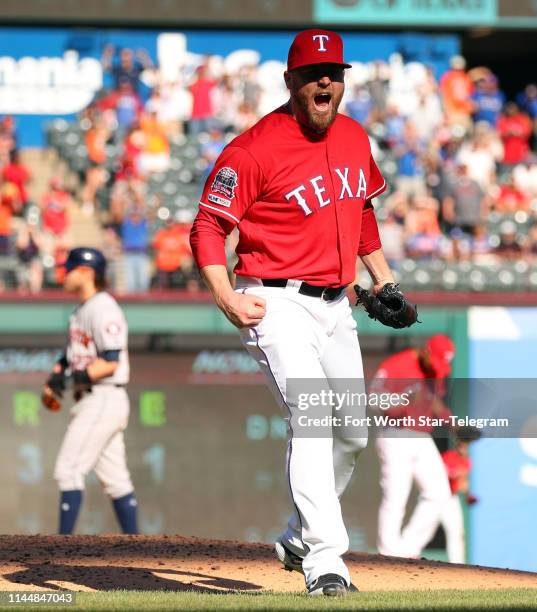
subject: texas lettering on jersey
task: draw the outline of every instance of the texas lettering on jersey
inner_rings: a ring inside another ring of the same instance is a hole
[[[285,194],[285,198],[289,201],[295,201],[304,212],[306,216],[313,213],[312,206],[307,204],[311,197],[311,190],[312,190],[320,208],[329,205],[332,200],[326,194],[325,179],[323,175],[320,175],[308,180],[312,187],[301,184],[291,191]],[[339,194],[336,200],[341,200],[345,197],[352,198],[361,198],[365,200],[367,193],[367,184],[363,169],[359,169],[357,173],[357,184],[353,184],[353,190],[349,182],[349,167],[342,168],[334,168],[334,174],[340,179]]]

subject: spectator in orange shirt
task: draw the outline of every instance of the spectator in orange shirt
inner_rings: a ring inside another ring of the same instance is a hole
[[[474,89],[473,82],[466,72],[466,62],[462,56],[453,56],[450,63],[451,68],[443,76],[440,81],[440,88],[442,95],[445,113],[449,124],[459,124],[467,128],[470,126],[473,109],[473,104],[471,99]]]
[[[160,289],[171,288],[174,284],[175,277],[184,276],[178,280],[183,282],[192,269],[193,265],[192,253],[189,242],[189,236],[191,224],[179,223],[174,219],[170,219],[165,226],[156,233],[153,240],[153,247],[156,253],[155,261],[157,270],[157,284]]]
[[[142,115],[140,122],[141,134],[143,135],[142,144],[142,150],[138,158],[139,170],[142,175],[146,175],[155,172],[163,172],[168,169],[170,161],[170,149],[168,139],[164,127],[158,120],[156,112]]]
[[[105,124],[103,119],[99,116],[97,116],[93,125],[88,131],[86,135],[86,145],[88,152],[88,157],[93,164],[100,165],[106,161],[106,145],[109,140],[111,135]]]
[[[14,214],[19,213],[22,207],[19,191],[16,185],[12,183],[6,182],[0,185],[0,255],[7,255],[10,251],[10,240],[13,229],[13,225],[12,221]]]

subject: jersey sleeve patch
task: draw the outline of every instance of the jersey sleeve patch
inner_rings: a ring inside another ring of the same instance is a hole
[[[261,192],[264,179],[258,163],[247,150],[241,147],[228,145],[220,155],[206,181],[200,200],[200,205],[211,210],[214,215],[231,219],[238,224],[250,206],[256,202]]]
[[[235,190],[238,185],[238,177],[237,173],[234,169],[227,166],[220,168],[214,177],[208,198],[213,203],[231,207],[231,201],[235,196]],[[224,198],[214,195],[216,194],[221,194]]]
[[[119,323],[115,322],[108,322],[105,328],[105,333],[111,336],[117,336],[120,334],[121,330],[121,326]]]
[[[119,350],[126,349],[127,345],[127,327],[125,321],[119,317],[109,318],[98,322],[95,328],[95,345],[99,353],[110,350]]]
[[[222,206],[229,207],[231,206],[231,200],[212,194],[214,193],[209,193],[207,199],[211,202]]]

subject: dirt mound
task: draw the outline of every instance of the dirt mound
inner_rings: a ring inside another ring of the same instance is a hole
[[[213,541],[177,536],[0,536],[0,590],[32,590],[64,588],[82,591],[105,591],[119,588],[141,590],[195,590],[201,592],[230,591],[257,592],[265,590],[284,591],[300,591],[304,589],[303,576],[285,571],[274,557],[272,546],[229,541]],[[353,582],[363,591],[443,589],[487,589],[524,587],[537,588],[537,574],[418,560],[410,560],[351,552],[347,557]]]

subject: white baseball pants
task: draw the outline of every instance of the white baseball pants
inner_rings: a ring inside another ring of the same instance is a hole
[[[287,547],[303,558],[303,569],[308,586],[320,576],[329,573],[339,574],[350,584],[349,572],[341,557],[348,549],[349,541],[342,517],[339,498],[344,491],[352,475],[357,455],[367,445],[367,429],[353,430],[357,437],[341,437],[340,433],[323,437],[294,435],[290,422],[298,415],[296,386],[287,384],[290,379],[315,379],[315,387],[332,388],[337,387],[339,378],[340,390],[348,386],[349,381],[356,381],[359,388],[363,390],[363,367],[355,323],[346,294],[331,302],[298,294],[298,285],[284,288],[264,287],[259,279],[238,277],[236,291],[261,296],[266,300],[266,315],[256,327],[241,329],[241,338],[248,351],[258,363],[266,378],[268,386],[284,412],[288,424],[287,473],[291,496],[295,510],[281,539]],[[365,406],[351,408],[357,418],[365,417]],[[327,414],[333,410],[327,407]]]
[[[441,524],[445,532],[447,552],[449,562],[461,564],[465,563],[466,556],[465,551],[464,517],[461,502],[458,494],[452,494],[448,502],[444,507],[441,514]]]
[[[124,431],[127,427],[129,412],[129,400],[125,389],[111,385],[95,385],[71,410],[71,419],[64,437],[56,462],[54,477],[58,483],[60,491],[75,490],[84,490],[85,478],[93,468],[101,482],[104,490],[113,500],[133,492],[133,487],[127,466],[124,439]]]
[[[383,496],[379,510],[378,535],[378,549],[381,554],[405,557],[417,558],[434,534],[439,524],[442,511],[451,496],[447,474],[440,455],[430,434],[404,429],[386,428],[376,440],[376,446],[381,466],[381,487]],[[414,478],[419,488],[419,501],[407,525],[401,530],[411,486]]]

